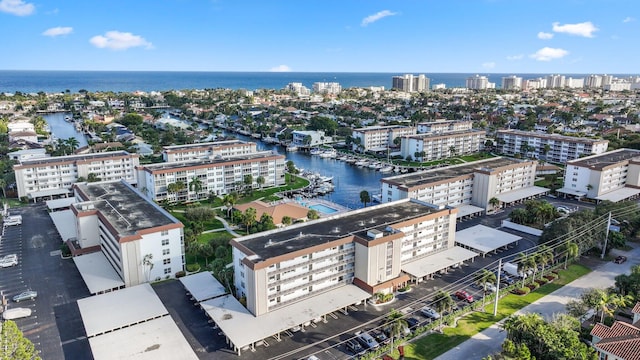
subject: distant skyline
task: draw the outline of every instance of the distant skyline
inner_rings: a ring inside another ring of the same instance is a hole
[[[117,0],[92,2],[67,0],[42,2],[26,0],[0,0],[0,30],[5,34],[0,59],[0,70],[218,71],[444,73],[543,73],[585,74],[594,73],[639,74],[640,49],[635,45],[640,37],[640,6],[636,0],[517,0],[336,1],[332,0],[302,2],[295,0],[266,1],[194,0],[128,1]]]

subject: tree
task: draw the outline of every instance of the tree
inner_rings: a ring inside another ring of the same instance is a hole
[[[497,280],[496,278],[496,274],[486,269],[482,269],[480,272],[476,273],[475,278],[475,283],[483,289],[483,309],[485,302],[485,297],[487,290],[487,284],[495,284]]]
[[[88,173],[87,178],[87,182],[97,182],[101,181],[101,178],[99,177],[94,173]]]
[[[564,269],[567,269],[567,264],[570,259],[572,260],[576,258],[579,254],[579,247],[575,242],[571,241],[566,241],[563,246],[563,251],[565,259]]]
[[[388,324],[391,336],[391,344],[392,348],[394,343],[394,338],[398,338],[405,333],[405,329],[408,329],[409,326],[403,314],[394,309],[393,308],[387,316],[386,320],[386,324]]]
[[[2,323],[0,327],[0,359],[7,360],[11,359],[20,360],[38,360],[42,359],[38,355],[38,351],[36,350],[34,345],[29,339],[25,338],[14,321],[8,320]]]
[[[176,181],[178,182],[168,184],[167,187],[167,191],[170,193],[177,193],[185,189],[186,187],[186,185],[181,181]]]
[[[242,217],[242,222],[246,227],[247,234],[248,233],[250,233],[250,227],[256,223],[256,220],[257,212],[255,208],[248,207],[245,211]]]
[[[237,193],[233,192],[226,194],[223,198],[223,202],[227,208],[227,217],[230,218],[230,213],[233,208],[233,206],[237,203],[238,197]]]
[[[533,263],[528,255],[524,253],[519,253],[517,262],[518,268],[518,272],[524,274],[526,274],[532,267],[532,263]],[[526,286],[525,285],[525,282],[526,276],[523,276],[522,281],[522,287]]]
[[[148,253],[150,254],[147,254],[143,257],[142,264],[146,274],[146,277],[147,281],[150,281],[150,274],[154,266],[153,259],[153,254]]]
[[[444,318],[444,312],[450,312],[453,307],[456,303],[452,298],[449,292],[446,292],[440,289],[436,295],[435,294],[434,300],[434,304],[435,308],[442,316],[440,317],[441,325]]]
[[[260,224],[262,228],[262,231],[270,230],[275,229],[275,225],[272,216],[265,212],[261,215],[260,220]]]
[[[310,209],[307,213],[307,219],[311,220],[315,220],[320,218],[320,216],[317,210],[313,209]]]
[[[243,179],[243,183],[247,192],[251,191],[252,186],[253,182],[253,176],[250,174],[246,174]]]
[[[493,208],[494,211],[500,204],[500,200],[497,197],[492,197],[489,201],[489,203]]]
[[[265,178],[262,176],[258,176],[256,179],[256,183],[258,184],[260,189],[262,189],[262,188],[265,183]]]
[[[79,142],[75,137],[71,137],[67,139],[66,138],[65,142],[69,149],[72,154],[79,146]]]
[[[289,216],[283,216],[281,221],[283,225],[290,225],[292,222],[292,218]]]
[[[5,179],[4,178],[0,178],[0,189],[2,192],[4,198],[6,198],[6,194],[5,189],[7,184]]]
[[[189,190],[195,193],[196,193],[196,199],[198,194],[203,188],[203,185],[201,180],[197,177],[193,177],[190,183],[189,184]]]
[[[210,243],[199,244],[201,245],[198,248],[198,252],[199,252],[201,256],[205,258],[205,266],[208,266],[208,258],[214,255],[215,253],[214,249]]]
[[[452,146],[449,147],[450,158],[451,157],[455,157],[457,155],[457,151],[456,147],[452,145]]]
[[[360,200],[363,204],[365,208],[366,206],[366,204],[372,201],[371,200],[370,194],[368,191],[364,190],[363,189],[360,193]]]

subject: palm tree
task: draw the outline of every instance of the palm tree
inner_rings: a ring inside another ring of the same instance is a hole
[[[564,245],[565,259],[564,269],[567,269],[567,264],[570,258],[572,260],[576,258],[579,254],[579,247],[575,242],[571,241],[567,241]]]
[[[452,146],[449,147],[450,158],[451,157],[455,157],[457,153],[457,151],[456,147],[452,145]]]
[[[236,193],[234,192],[230,192],[232,193],[226,194],[223,198],[223,202],[227,208],[227,217],[230,217],[230,212],[233,208],[233,206],[237,203],[238,197]]]
[[[6,180],[4,178],[0,178],[0,188],[2,192],[4,198],[6,198],[6,195],[5,188],[7,184],[6,185]]]
[[[250,207],[250,208],[246,209],[243,215],[242,220],[243,224],[247,227],[246,228],[247,233],[249,233],[249,230],[252,225],[257,221],[256,217],[257,213],[256,209]]]
[[[406,330],[409,326],[403,314],[394,309],[388,314],[386,321],[386,325],[387,323],[389,327],[389,332],[391,336],[391,345],[393,351],[394,342],[394,338],[399,338],[403,334],[404,334]]]
[[[434,298],[434,304],[436,311],[443,315],[440,318],[440,325],[442,325],[443,320],[445,312],[450,312],[455,302],[452,298],[450,293],[440,290]]]
[[[262,176],[258,176],[256,179],[256,183],[258,184],[260,189],[262,188],[262,187],[265,183],[265,178]]]
[[[540,324],[545,320],[537,313],[534,312],[521,315],[513,315],[505,320],[502,326],[507,333],[507,338],[516,343],[520,343],[526,335],[530,333]]]
[[[364,190],[360,192],[360,198],[361,202],[365,205],[363,206],[366,207],[366,204],[371,201],[371,198],[369,192],[365,190]]]
[[[75,137],[71,137],[67,139],[66,138],[65,142],[69,148],[71,153],[79,147],[79,143],[78,141]]]
[[[475,280],[476,285],[482,287],[483,291],[483,296],[482,294],[483,302],[483,310],[485,303],[485,297],[487,289],[487,284],[495,284],[497,279],[496,278],[496,274],[486,269],[482,269],[480,272],[476,273]]]
[[[541,279],[544,273],[544,269],[546,265],[550,264],[553,260],[553,254],[551,250],[545,245],[541,245],[538,249],[538,259],[541,266],[542,264],[541,277]]]
[[[493,208],[494,211],[500,204],[500,200],[498,198],[494,197],[493,197],[489,200],[489,203]]]
[[[518,256],[518,272],[522,274],[522,278],[523,282],[522,283],[522,287],[526,286],[525,285],[526,275],[527,271],[531,269],[531,260],[528,258],[531,258],[524,253],[520,253]]]
[[[150,281],[150,273],[154,266],[153,259],[153,254],[147,254],[143,257],[142,264],[145,270],[147,281],[147,282]]]
[[[197,194],[202,190],[203,186],[202,181],[197,177],[193,177],[190,183],[189,184],[189,190],[194,192],[196,193],[196,197],[197,199]]]

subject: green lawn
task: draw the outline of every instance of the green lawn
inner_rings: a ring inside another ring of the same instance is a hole
[[[493,303],[486,305],[484,313],[474,312],[459,320],[457,327],[453,328],[448,327],[444,329],[443,334],[431,334],[421,338],[412,343],[405,346],[405,360],[422,360],[433,359],[460,344],[477,333],[482,331],[499,321],[509,316],[524,307],[549,294],[576,279],[590,272],[590,269],[581,265],[573,264],[566,270],[561,270],[558,278],[554,282],[542,286],[535,291],[523,296],[510,294],[502,298],[499,302],[497,317],[493,317]]]

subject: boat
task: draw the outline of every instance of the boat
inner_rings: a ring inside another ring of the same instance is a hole
[[[334,149],[327,149],[329,150],[325,150],[320,153],[319,156],[323,158],[333,158],[337,156],[337,151]]]
[[[267,144],[275,144],[279,142],[279,140],[277,138],[268,136],[262,138],[262,141]]]
[[[371,162],[368,166],[368,168],[372,169],[376,169],[379,165],[379,163],[375,162]]]
[[[357,159],[355,158],[349,157],[344,161],[347,163],[352,164],[356,163]]]
[[[332,182],[333,178],[332,176],[319,176],[318,179],[321,182]]]
[[[361,160],[360,160],[356,162],[355,163],[356,167],[357,166],[363,167],[368,165],[369,164],[368,160],[363,159]]]
[[[299,148],[295,145],[293,145],[291,144],[287,146],[286,149],[287,152],[294,152],[299,150]]]
[[[320,148],[313,148],[310,150],[310,154],[313,155],[319,155],[323,153],[323,150]]]
[[[394,170],[393,166],[385,166],[381,168],[378,170],[382,173],[389,173],[393,171]]]
[[[72,119],[71,116],[68,115],[64,117],[64,120],[68,122],[71,122]]]
[[[259,133],[253,133],[252,132],[251,137],[257,139],[261,139],[262,135]]]

